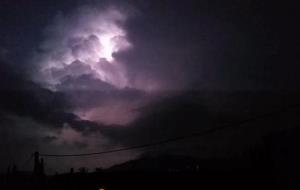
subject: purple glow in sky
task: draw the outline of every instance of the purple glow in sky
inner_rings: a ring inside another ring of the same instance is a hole
[[[122,88],[130,85],[126,76],[126,69],[119,60],[114,58],[114,54],[127,49],[132,46],[128,40],[126,32],[122,27],[127,18],[127,16],[119,10],[115,8],[108,8],[100,10],[90,8],[88,9],[82,9],[76,14],[69,16],[58,15],[53,25],[49,27],[46,33],[49,34],[41,47],[43,53],[36,56],[35,58],[40,67],[38,75],[38,79],[44,82],[49,88],[56,89],[56,86],[69,77],[76,78],[84,75],[88,75],[107,83],[117,88]]]

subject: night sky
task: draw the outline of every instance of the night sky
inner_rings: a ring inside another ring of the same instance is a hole
[[[87,0],[1,0],[0,9],[0,171],[6,170],[7,166],[14,163],[20,167],[33,151],[52,154],[72,154],[102,151],[154,142],[169,138],[201,131],[221,123],[233,121],[273,110],[282,106],[282,93],[285,98],[285,106],[295,99],[287,98],[287,94],[296,94],[299,89],[299,66],[297,52],[299,43],[298,14],[296,9],[288,1],[234,0],[210,0],[186,1],[162,0],[153,1],[139,0],[115,1]],[[247,130],[240,129],[234,132],[226,130],[211,136],[190,139],[182,143],[176,143],[148,149],[126,151],[89,158],[71,158],[47,159],[47,172],[64,171],[71,167],[107,167],[147,155],[175,154],[206,157],[227,155],[232,151],[275,129],[248,126]],[[24,169],[29,170],[31,166],[27,165]],[[246,139],[244,133],[248,134]]]

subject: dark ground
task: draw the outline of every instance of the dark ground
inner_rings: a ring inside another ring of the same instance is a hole
[[[264,137],[264,143],[245,150],[240,154],[228,159],[213,159],[201,160],[192,158],[177,156],[163,156],[148,158],[142,158],[119,165],[106,170],[99,170],[88,173],[83,170],[79,172],[62,174],[58,174],[53,176],[36,176],[30,173],[15,172],[8,175],[3,175],[1,179],[1,189],[32,189],[61,190],[65,189],[86,190],[94,190],[102,188],[110,190],[129,189],[222,189],[226,188],[233,189],[298,189],[298,184],[297,175],[299,167],[298,161],[300,157],[297,153],[297,149],[299,144],[299,137],[300,131],[297,127],[292,129],[284,130]]]

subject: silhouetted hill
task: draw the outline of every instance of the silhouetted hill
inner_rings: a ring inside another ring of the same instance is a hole
[[[133,160],[122,164],[116,165],[108,169],[107,170],[107,171],[112,172],[116,171],[117,172],[129,172],[127,171],[134,172],[168,172],[189,171],[196,171],[199,166],[200,160],[195,158],[185,156],[173,155],[161,155],[163,156],[147,157],[145,156],[137,160]]]

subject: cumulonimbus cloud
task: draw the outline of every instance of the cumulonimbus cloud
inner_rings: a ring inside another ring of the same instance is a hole
[[[128,79],[126,75],[126,69],[119,60],[115,59],[114,54],[132,47],[132,44],[128,41],[126,32],[122,26],[125,22],[127,18],[126,14],[116,8],[110,7],[104,9],[90,8],[78,9],[77,12],[70,15],[59,15],[51,26],[46,29],[46,39],[42,44],[39,51],[34,58],[34,62],[39,66],[38,72],[35,76],[36,80],[55,90],[57,85],[61,85],[66,79],[75,79],[84,75],[88,75],[103,82],[107,83],[117,88],[123,88],[129,86]]]
[[[41,45],[33,60],[38,69],[34,76],[35,80],[44,87],[57,91],[62,91],[68,95],[73,108],[72,112],[79,116],[82,119],[104,124],[112,124],[125,125],[135,120],[139,114],[133,110],[145,104],[144,96],[139,93],[134,93],[129,96],[134,98],[129,100],[125,97],[128,92],[134,92],[138,91],[145,92],[152,81],[140,80],[144,85],[133,81],[129,71],[132,68],[119,55],[134,48],[134,44],[130,42],[125,25],[129,18],[128,13],[116,7],[110,6],[104,7],[92,7],[88,6],[79,8],[70,14],[59,14],[51,25],[45,31],[46,36],[44,41]],[[90,107],[91,102],[106,102],[98,107],[94,105]],[[79,106],[80,102],[85,102],[86,106]],[[73,95],[75,90],[76,98],[72,99]],[[119,96],[113,96],[117,94],[123,94]]]

